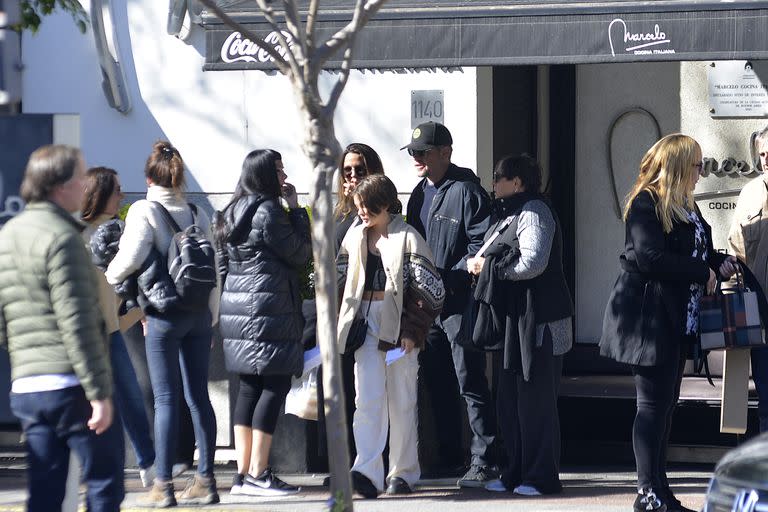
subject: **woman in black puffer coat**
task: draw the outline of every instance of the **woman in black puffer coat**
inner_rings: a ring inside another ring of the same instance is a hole
[[[233,482],[231,493],[264,496],[278,496],[298,492],[298,488],[289,485],[274,476],[267,464],[273,434],[281,407],[290,388],[292,375],[299,376],[303,369],[303,347],[301,343],[303,320],[299,290],[299,270],[311,257],[309,219],[306,211],[299,207],[295,188],[287,182],[280,154],[272,150],[255,150],[245,158],[240,179],[230,202],[218,219],[215,230],[223,288],[220,310],[220,326],[227,370],[239,374],[240,385],[234,411],[234,430],[238,472]],[[284,198],[289,207],[288,213],[280,203],[280,197]]]

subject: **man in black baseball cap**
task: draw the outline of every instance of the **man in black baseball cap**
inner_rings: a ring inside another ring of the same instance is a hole
[[[455,410],[455,397],[445,393],[446,378],[450,378],[440,356],[450,349],[461,396],[465,399],[473,439],[471,443],[471,467],[457,483],[463,487],[482,487],[497,476],[490,466],[496,426],[493,407],[485,374],[485,354],[464,348],[459,339],[462,335],[461,322],[471,292],[466,260],[477,253],[489,227],[490,199],[474,172],[451,163],[453,139],[448,129],[440,123],[428,122],[419,125],[412,131],[410,143],[403,147],[411,156],[418,176],[422,178],[413,191],[407,206],[407,220],[426,240],[433,253],[446,289],[446,299],[442,313],[430,329],[427,338],[428,350],[419,355],[423,381],[432,403],[431,412],[435,419],[440,454],[453,455],[462,461],[464,455],[457,452],[456,447],[461,445],[462,424]]]
[[[411,150],[422,151],[439,146],[451,146],[453,142],[450,132],[444,125],[430,121],[430,122],[419,124],[412,132],[411,142],[407,145],[400,149],[407,149]]]

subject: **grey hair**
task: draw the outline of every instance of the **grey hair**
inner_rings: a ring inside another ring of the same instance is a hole
[[[31,154],[28,162],[20,189],[20,195],[27,203],[31,202],[47,200],[55,187],[64,184],[72,178],[82,157],[81,151],[75,147],[63,145],[47,145],[39,148]]]

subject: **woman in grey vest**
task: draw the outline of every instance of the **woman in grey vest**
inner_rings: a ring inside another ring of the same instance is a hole
[[[487,251],[467,260],[468,271],[477,277],[475,297],[484,300],[500,314],[504,324],[485,344],[503,350],[504,363],[498,377],[497,407],[500,431],[505,441],[508,463],[500,479],[489,482],[485,489],[492,491],[512,491],[516,494],[530,496],[557,493],[563,489],[559,479],[560,435],[557,401],[563,354],[571,348],[573,303],[563,272],[560,228],[552,208],[540,192],[541,180],[539,165],[532,157],[524,155],[504,157],[497,165],[494,174],[494,212],[486,240],[489,244]],[[494,241],[489,241],[499,231]]]

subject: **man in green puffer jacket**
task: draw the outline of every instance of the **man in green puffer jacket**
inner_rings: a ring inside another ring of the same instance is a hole
[[[60,511],[65,492],[70,450],[74,450],[80,459],[88,488],[86,506],[89,511],[118,512],[124,495],[123,478],[124,449],[121,429],[112,425],[112,375],[108,356],[106,331],[99,307],[95,270],[80,236],[82,226],[70,214],[79,210],[84,192],[85,165],[79,149],[65,146],[43,146],[31,154],[21,188],[21,196],[29,204],[22,213],[5,224],[0,233],[0,343],[9,351],[11,366],[11,409],[20,421],[26,437],[28,453],[28,511]]]

